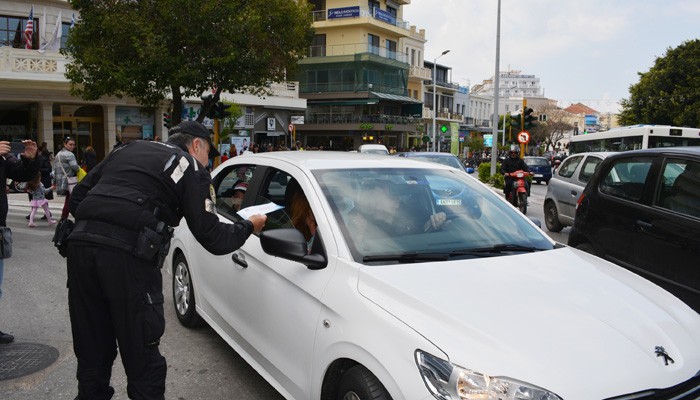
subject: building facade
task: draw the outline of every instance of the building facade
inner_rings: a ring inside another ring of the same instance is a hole
[[[96,151],[99,160],[103,159],[119,140],[125,142],[140,139],[167,138],[167,130],[164,126],[163,115],[169,108],[169,100],[154,110],[144,108],[131,98],[103,97],[96,101],[86,101],[70,95],[70,82],[65,78],[66,64],[70,61],[58,51],[64,46],[73,21],[79,21],[79,16],[66,0],[44,0],[35,2],[17,1],[0,1],[0,140],[17,141],[30,138],[40,143],[46,142],[49,150],[55,154],[62,146],[65,137],[76,138],[79,160],[85,147],[92,146]],[[222,93],[222,99],[239,104],[245,113],[236,125],[236,135],[248,136],[250,142],[255,142],[276,144],[284,139],[286,144],[291,141],[289,126],[293,115],[303,115],[307,102],[299,97],[299,88],[296,82],[270,84],[273,95],[262,98],[242,93]],[[201,104],[201,98],[188,99],[183,111],[183,120],[197,118]],[[32,16],[31,33],[26,34],[30,12]],[[213,126],[212,120],[205,119],[205,125]]]
[[[310,0],[313,5],[315,36],[307,57],[299,62],[300,97],[307,99],[307,108],[303,125],[296,125],[297,136],[305,147],[341,150],[354,150],[364,143],[379,143],[400,148],[420,140],[422,121],[422,89],[419,82],[426,77],[420,61],[423,56],[424,31],[418,31],[402,19],[404,6],[410,4],[410,0],[370,0],[366,2],[353,0]]]

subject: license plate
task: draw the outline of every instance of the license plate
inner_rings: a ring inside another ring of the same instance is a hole
[[[534,176],[535,178],[539,178],[543,177],[543,174],[535,174]]]

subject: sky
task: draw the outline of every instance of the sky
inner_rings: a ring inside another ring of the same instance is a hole
[[[639,81],[638,73],[648,72],[654,65],[656,58],[664,56],[669,48],[675,48],[686,41],[700,38],[700,0],[501,0],[500,71],[519,70],[524,74],[532,74],[538,77],[545,96],[559,101],[559,105],[564,108],[580,102],[600,112],[618,112],[620,99],[629,98],[629,87]],[[437,60],[438,64],[452,68],[452,82],[471,87],[494,76],[496,62],[497,0],[412,0],[410,4],[403,7],[403,17],[408,23],[426,31],[424,59],[431,62],[445,50],[451,51]]]

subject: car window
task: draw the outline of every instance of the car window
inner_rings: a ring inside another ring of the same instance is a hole
[[[251,165],[243,166],[238,165],[227,169],[218,174],[215,183],[217,212],[231,220],[236,221],[242,220],[237,213],[247,193],[248,184],[252,178],[255,167]]]
[[[524,161],[525,161],[528,166],[533,166],[546,167],[550,166],[550,162],[546,160],[548,159],[542,158],[532,158],[526,157]]]
[[[288,196],[287,190],[289,183],[293,178],[287,173],[283,171],[275,169],[269,169],[265,178],[259,194],[256,198],[254,204],[258,205],[274,203],[284,208],[267,214],[267,220],[263,230],[289,228],[293,227],[287,208]]]
[[[572,176],[583,157],[581,156],[568,157],[563,163],[562,163],[558,169],[557,174],[562,177],[568,178]]]
[[[602,159],[598,157],[592,156],[587,156],[583,164],[578,177],[579,181],[586,183],[588,182],[599,165],[602,161]]]
[[[423,168],[408,169],[400,168],[365,169],[317,170],[314,174],[327,200],[356,262],[371,262],[372,257],[426,255],[467,251],[463,257],[475,257],[467,250],[489,248],[506,244],[545,249],[552,249],[551,243],[514,208],[500,199],[489,189],[464,174],[454,170]],[[437,226],[432,225],[435,217],[440,217],[444,223]]]
[[[420,155],[413,157],[419,159],[433,162],[452,167],[458,169],[462,170],[463,168],[458,158],[453,156]]]
[[[642,197],[646,179],[652,163],[652,159],[638,159],[623,159],[617,160],[602,181],[599,187],[600,191],[609,195],[633,201],[640,201]]]
[[[676,159],[672,159],[665,162],[662,175],[662,186],[657,194],[656,204],[667,209],[691,216],[700,218],[700,163],[696,162]]]

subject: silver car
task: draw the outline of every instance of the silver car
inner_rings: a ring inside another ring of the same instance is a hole
[[[556,170],[548,185],[544,203],[544,216],[547,229],[552,232],[559,232],[566,226],[573,225],[575,215],[576,205],[581,193],[602,160],[616,152],[590,152],[588,153],[577,153],[566,158]]]

